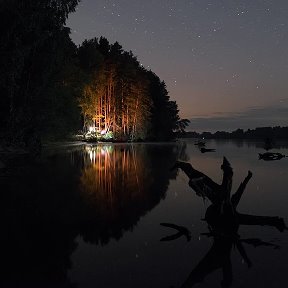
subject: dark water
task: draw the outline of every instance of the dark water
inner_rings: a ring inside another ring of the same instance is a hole
[[[235,239],[208,235],[208,225],[203,219],[210,201],[204,201],[188,186],[188,178],[182,171],[170,170],[177,160],[189,162],[196,168],[220,184],[222,177],[221,163],[225,155],[234,170],[232,193],[251,170],[253,175],[239,203],[238,211],[246,214],[283,217],[287,224],[288,216],[288,157],[275,161],[258,160],[258,154],[263,152],[262,143],[213,141],[207,142],[207,147],[215,148],[216,152],[201,154],[191,139],[184,142],[165,144],[129,144],[72,145],[47,149],[41,159],[33,162],[24,159],[16,160],[10,173],[1,179],[1,258],[2,265],[0,287],[144,287],[257,287],[288,287],[287,263],[288,259],[288,231],[281,232],[272,225],[240,225]],[[179,234],[169,237],[177,233],[176,229],[159,224],[163,222],[182,226],[189,230],[191,237]],[[288,155],[288,145],[283,144],[272,150]],[[232,277],[228,285],[224,280]]]

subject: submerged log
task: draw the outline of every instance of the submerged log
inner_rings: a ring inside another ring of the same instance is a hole
[[[228,160],[224,156],[221,168],[223,172],[223,177],[221,185],[214,182],[213,180],[203,173],[193,168],[191,164],[185,162],[177,161],[172,169],[180,168],[189,178],[189,185],[196,193],[196,195],[207,198],[211,201],[212,205],[207,208],[205,219],[209,224],[222,223],[228,222],[229,223],[234,223],[237,225],[262,225],[273,226],[282,232],[286,227],[282,218],[266,216],[257,216],[238,213],[236,209],[248,183],[252,177],[252,172],[249,170],[247,175],[234,194],[231,197],[233,170]]]
[[[160,241],[169,241],[177,239],[182,236],[185,236],[188,242],[189,241],[191,240],[191,233],[186,227],[180,226],[174,224],[168,223],[160,223],[161,226],[168,227],[174,229],[179,232],[172,235],[161,238]]]
[[[240,213],[236,210],[248,183],[252,177],[252,172],[249,170],[247,175],[234,194],[231,197],[233,170],[228,160],[224,157],[221,167],[223,174],[222,184],[217,184],[205,174],[193,168],[190,163],[178,161],[173,168],[180,168],[189,178],[189,186],[195,191],[197,195],[207,198],[211,201],[211,205],[207,208],[204,220],[208,223],[209,233],[203,234],[213,238],[213,243],[209,251],[192,271],[187,279],[181,287],[186,288],[191,287],[204,280],[205,277],[217,269],[222,269],[223,273],[223,279],[221,282],[221,287],[230,287],[233,279],[232,274],[231,253],[232,247],[236,247],[238,251],[248,266],[251,267],[252,263],[249,258],[242,243],[255,246],[270,246],[274,248],[278,248],[278,246],[272,243],[266,242],[256,238],[246,239],[241,239],[238,233],[240,225],[252,225],[269,226],[274,227],[281,232],[287,229],[283,218],[278,217],[250,215]]]
[[[287,156],[277,152],[267,152],[263,153],[258,153],[259,157],[259,160],[262,160],[260,159],[267,161],[279,160],[285,157],[287,157]]]
[[[207,148],[202,148],[200,149],[201,153],[211,152],[215,152],[215,149]]]

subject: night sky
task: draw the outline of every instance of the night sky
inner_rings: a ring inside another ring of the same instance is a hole
[[[123,0],[119,1],[89,0],[82,0],[75,13],[70,15],[66,25],[71,28],[73,41],[78,45],[85,39],[104,36],[111,42],[118,41],[125,50],[131,50],[143,66],[153,71],[166,83],[171,99],[177,101],[181,117],[191,119],[191,124],[188,130],[205,131],[244,129],[265,126],[288,126],[288,0],[197,0],[193,1],[183,0],[174,1],[170,0]]]

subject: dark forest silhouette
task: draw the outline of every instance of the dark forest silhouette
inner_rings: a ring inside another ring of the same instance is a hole
[[[0,87],[1,91],[0,106],[0,144],[19,146],[27,149],[36,154],[40,153],[41,143],[48,140],[62,139],[82,129],[86,130],[92,125],[99,133],[111,131],[116,139],[133,140],[141,139],[160,140],[169,140],[174,137],[173,132],[183,131],[190,121],[179,118],[177,102],[171,100],[164,82],[153,72],[144,68],[130,50],[125,52],[118,42],[111,44],[107,39],[103,37],[86,40],[77,48],[70,38],[70,29],[65,26],[69,14],[75,11],[80,0],[68,0],[64,1],[56,0],[31,1],[23,0],[5,0],[0,2],[0,18],[2,24],[0,30]]]
[[[209,132],[205,132],[201,133],[188,131],[180,135],[180,137],[189,138],[222,139],[259,139],[266,142],[264,148],[268,146],[268,150],[272,148],[273,144],[275,144],[273,140],[279,139],[288,139],[288,127],[283,127],[277,126],[275,127],[260,127],[253,129],[249,129],[245,131],[242,129],[238,129],[234,131],[230,132],[222,131],[218,131],[214,133]],[[269,143],[265,141],[269,138]]]

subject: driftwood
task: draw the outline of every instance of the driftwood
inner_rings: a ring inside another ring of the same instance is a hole
[[[264,153],[258,153],[259,157],[259,160],[262,160],[260,159],[267,161],[279,160],[285,157],[288,157],[280,153],[276,152],[266,152]]]
[[[239,213],[237,208],[247,184],[253,175],[249,170],[247,175],[234,194],[231,197],[233,171],[228,160],[224,157],[221,167],[223,174],[222,183],[218,184],[203,173],[193,168],[190,163],[177,161],[173,168],[180,168],[189,177],[189,186],[195,191],[197,195],[206,198],[210,200],[211,204],[207,209],[204,220],[208,223],[209,233],[202,234],[213,238],[213,243],[209,251],[192,271],[187,279],[182,286],[183,288],[192,287],[197,283],[203,281],[206,276],[215,270],[222,268],[223,274],[223,279],[221,283],[221,287],[230,287],[232,283],[232,268],[230,256],[232,247],[235,246],[246,263],[249,268],[252,264],[244,248],[243,243],[256,247],[261,246],[270,246],[274,248],[278,248],[278,246],[268,242],[265,242],[260,239],[255,238],[249,239],[241,239],[238,233],[239,225],[257,225],[274,227],[281,232],[287,229],[283,219],[278,217],[264,216],[258,216]]]
[[[201,153],[211,152],[215,152],[215,149],[209,148],[200,148]]]
[[[160,241],[169,241],[177,239],[182,236],[185,236],[188,242],[189,241],[191,240],[191,233],[186,227],[180,226],[174,224],[168,223],[160,223],[161,226],[172,228],[179,232],[176,233],[162,238],[161,237]]]

